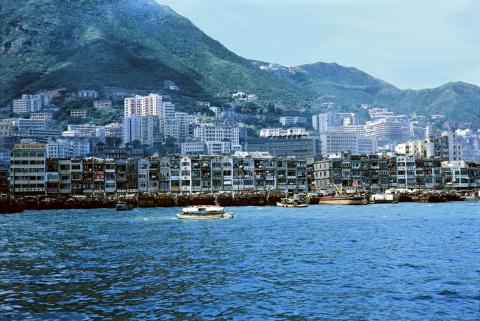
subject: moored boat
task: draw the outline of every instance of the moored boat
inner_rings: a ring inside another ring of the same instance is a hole
[[[364,195],[336,195],[332,196],[325,196],[320,198],[319,203],[319,204],[330,205],[366,205],[370,202],[369,201],[368,197]]]
[[[182,219],[214,219],[233,218],[234,215],[233,212],[225,212],[224,207],[216,206],[194,206],[190,207],[183,208],[181,213],[177,214],[177,218]]]
[[[386,194],[372,194],[370,197],[370,203],[377,204],[385,204],[385,203],[389,204],[394,203],[398,203],[399,199],[398,195],[385,193]]]
[[[280,207],[295,208],[304,208],[309,206],[309,204],[307,199],[305,195],[301,194],[296,194],[292,197],[288,197],[284,198],[279,202],[276,203],[276,206]]]
[[[119,211],[129,211],[133,209],[133,206],[131,204],[124,201],[120,201],[116,203],[116,210]]]
[[[352,192],[347,192],[342,189],[340,189],[334,184],[336,191],[333,196],[326,196],[320,197],[319,204],[330,205],[365,205],[369,204],[370,199],[369,194],[364,191],[366,190],[356,187]]]

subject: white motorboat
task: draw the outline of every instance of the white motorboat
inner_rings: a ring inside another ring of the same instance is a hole
[[[233,218],[234,214],[233,212],[225,212],[224,207],[216,206],[194,206],[190,207],[182,208],[182,213],[177,214],[177,218],[182,219],[214,219]]]

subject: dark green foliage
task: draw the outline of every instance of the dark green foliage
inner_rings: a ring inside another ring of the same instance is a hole
[[[300,66],[294,74],[287,71],[270,72],[259,70],[260,62],[247,60],[236,55],[195,27],[189,20],[178,15],[170,9],[151,0],[0,0],[0,106],[4,106],[15,96],[40,89],[52,89],[66,87],[70,89],[91,88],[100,89],[104,86],[115,86],[133,89],[157,90],[162,88],[165,80],[173,80],[180,86],[182,96],[176,98],[181,110],[192,112],[199,109],[191,102],[198,99],[220,105],[229,101],[232,93],[242,91],[259,96],[259,105],[268,103],[286,107],[294,113],[303,110],[313,113],[321,110],[321,103],[333,101],[340,106],[350,106],[362,103],[381,104],[396,111],[407,112],[415,111],[420,114],[441,113],[453,119],[464,120],[466,116],[477,124],[480,123],[479,114],[480,89],[475,86],[461,83],[449,84],[435,89],[416,91],[403,91],[354,68],[322,63]],[[97,111],[89,109],[92,121],[99,124],[118,119],[116,111]],[[59,117],[63,122],[70,121],[63,110]]]

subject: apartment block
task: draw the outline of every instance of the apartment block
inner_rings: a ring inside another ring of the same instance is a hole
[[[291,156],[303,158],[320,155],[321,151],[321,145],[319,139],[315,137],[310,137],[306,135],[290,135],[288,136],[273,136],[250,140],[245,147],[247,151],[254,152],[268,152],[275,156]]]
[[[99,109],[107,109],[112,108],[112,101],[107,99],[105,101],[105,99],[103,100],[96,100],[93,102],[94,108]]]
[[[375,153],[377,149],[377,141],[372,138],[362,136],[355,133],[343,131],[344,130],[329,130],[327,131],[320,132],[320,137],[321,155],[325,157],[330,154],[338,153],[343,152],[351,152],[357,154],[368,154]]]
[[[98,91],[91,89],[83,89],[77,92],[77,97],[83,99],[97,99],[99,96]]]
[[[194,139],[205,142],[221,142],[226,141],[230,142],[234,145],[240,145],[240,132],[239,128],[235,126],[220,125],[216,124],[204,123],[198,127],[194,129]]]
[[[76,118],[86,119],[87,117],[87,111],[83,109],[77,109],[75,110],[71,110],[70,112],[70,116]]]
[[[303,135],[307,135],[307,132],[305,128],[291,128],[287,129],[277,128],[265,128],[260,130],[260,137],[271,137],[282,136]]]
[[[11,184],[11,191],[15,194],[32,195],[45,194],[46,153],[44,144],[16,144],[12,150],[10,170]]]
[[[289,126],[302,125],[306,125],[306,119],[305,117],[291,116],[282,116],[281,118],[280,116],[279,123],[283,126]]]
[[[353,126],[358,125],[358,119],[356,113],[340,113],[331,112],[327,113],[324,113],[312,116],[312,125],[315,131],[326,131],[336,127],[349,126]]]
[[[12,103],[13,109],[13,113],[17,114],[32,113],[40,111],[45,107],[50,104],[50,100],[49,96],[43,93],[35,95],[30,95],[24,94],[18,99],[14,99]]]

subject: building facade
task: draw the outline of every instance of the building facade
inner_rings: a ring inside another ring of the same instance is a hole
[[[32,195],[45,194],[46,153],[45,145],[41,144],[16,144],[12,151],[10,168],[11,188],[12,193],[22,195]]]

